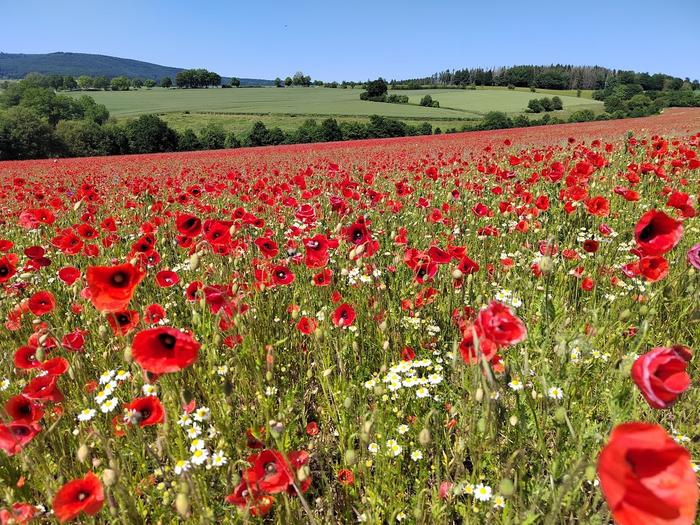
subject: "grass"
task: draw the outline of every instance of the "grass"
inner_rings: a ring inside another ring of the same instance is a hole
[[[433,89],[396,92],[409,96],[410,104],[392,104],[360,101],[360,89],[305,88],[259,88],[192,90],[168,90],[158,89],[122,92],[89,92],[98,103],[105,104],[112,115],[122,119],[145,113],[159,113],[177,129],[200,128],[208,121],[216,121],[228,129],[242,132],[248,129],[250,121],[261,120],[267,124],[277,125],[283,129],[293,129],[307,117],[324,118],[331,116],[344,120],[364,120],[372,114],[413,121],[428,121],[435,127],[460,129],[465,123],[479,118],[488,111],[503,111],[513,115],[523,113],[530,99],[543,96],[544,92],[532,93],[527,90],[511,90],[496,88],[471,90]],[[583,97],[561,95],[565,110],[551,113],[565,119],[572,112],[579,109],[592,109],[596,112],[602,112],[602,103]],[[420,98],[428,94],[440,102],[441,108],[419,107]],[[84,93],[76,92],[69,95],[79,96]]]

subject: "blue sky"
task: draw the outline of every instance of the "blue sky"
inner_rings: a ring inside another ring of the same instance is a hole
[[[449,68],[526,64],[573,63],[670,74],[700,79],[700,0],[671,0],[501,1],[381,0],[271,1],[85,0],[0,0],[0,51],[32,53],[67,51],[105,54],[148,61],[175,67],[205,67],[226,76],[265,78],[284,77],[300,70],[318,80],[369,79],[381,75],[388,79],[423,76]]]

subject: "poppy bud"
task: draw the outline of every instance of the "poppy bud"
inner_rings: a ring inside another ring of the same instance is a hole
[[[186,518],[189,514],[190,508],[190,504],[188,496],[183,493],[181,493],[176,496],[175,505],[176,509],[179,515]]]
[[[189,259],[189,267],[190,271],[194,271],[197,270],[200,264],[200,258],[198,253],[194,253]]]
[[[519,421],[517,416],[514,415],[509,418],[509,422],[511,426],[515,427],[518,423]]]
[[[116,471],[112,469],[105,469],[102,474],[102,480],[105,486],[110,487],[116,484],[117,480],[118,480],[118,476]]]
[[[389,346],[389,341],[384,341],[382,347],[384,351],[388,350]]]
[[[349,409],[352,407],[352,398],[348,396],[348,397],[345,398],[343,403],[344,407],[344,408]]]
[[[126,363],[131,363],[133,359],[131,346],[126,346],[124,350],[123,358]]]
[[[308,465],[303,465],[297,472],[297,479],[301,482],[303,483],[306,479],[308,479],[311,473],[310,474],[310,469]]]
[[[621,321],[625,321],[631,317],[631,313],[629,309],[624,309],[619,315],[620,322]]]
[[[43,348],[42,347],[38,347],[35,352],[34,354],[37,361],[41,362],[44,360],[45,356],[45,352]]]
[[[431,441],[431,436],[430,432],[428,428],[424,428],[420,431],[419,436],[419,443],[424,446],[427,446]]]
[[[387,323],[384,319],[378,326],[379,330],[383,332],[384,331],[385,331],[387,327]]]
[[[357,457],[356,452],[352,449],[348,449],[345,453],[345,461],[346,465],[351,466],[355,464],[357,460]]]
[[[554,416],[556,421],[560,422],[561,423],[565,421],[566,419],[566,409],[563,407],[559,407],[555,412]]]
[[[86,444],[82,444],[78,449],[77,454],[77,458],[79,462],[83,463],[87,461],[89,459],[90,455],[90,451]]]
[[[106,336],[107,332],[107,330],[106,326],[102,325],[101,324],[98,328],[98,335],[102,338],[104,338]]]
[[[452,277],[453,279],[458,280],[462,278],[463,276],[463,272],[457,268],[455,268],[452,272]]]
[[[484,418],[480,418],[477,422],[477,428],[479,432],[483,433],[486,431],[487,425],[486,421]]]
[[[514,483],[509,479],[505,478],[500,481],[499,487],[499,493],[506,497],[511,496],[514,492]]]
[[[478,387],[475,393],[475,401],[480,402],[482,401],[484,396],[484,392],[482,388]]]

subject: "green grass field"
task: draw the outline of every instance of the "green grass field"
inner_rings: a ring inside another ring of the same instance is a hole
[[[592,109],[596,112],[602,112],[602,103],[591,100],[589,90],[577,98],[574,91],[558,93],[548,90],[538,90],[535,94],[528,89],[482,88],[475,90],[447,89],[403,90],[395,92],[409,96],[409,104],[395,104],[368,102],[359,100],[360,89],[313,88],[260,88],[189,90],[144,89],[125,92],[88,92],[99,103],[104,104],[113,116],[120,120],[146,113],[158,113],[176,129],[192,128],[196,131],[211,121],[218,122],[227,129],[235,131],[246,131],[255,120],[262,120],[267,125],[278,126],[286,130],[295,128],[307,118],[325,118],[331,116],[344,120],[364,120],[374,114],[400,119],[409,122],[429,121],[434,127],[461,127],[469,122],[477,120],[488,111],[502,111],[514,115],[523,112],[529,100],[557,93],[564,103],[564,110],[552,114],[564,118],[578,109]],[[440,102],[441,108],[422,107],[418,105],[421,98],[428,94]],[[72,92],[70,96],[82,96],[84,92]]]

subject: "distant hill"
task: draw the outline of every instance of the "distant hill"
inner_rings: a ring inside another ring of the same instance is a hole
[[[11,79],[23,78],[29,73],[68,75],[76,77],[81,75],[114,77],[119,76],[126,76],[130,78],[151,79],[158,80],[167,76],[174,80],[176,75],[182,68],[164,66],[136,60],[93,54],[60,52],[45,54],[17,54],[0,52],[0,78]],[[261,79],[241,78],[241,85],[272,85],[274,81]],[[224,77],[221,82],[227,83],[231,79]]]

